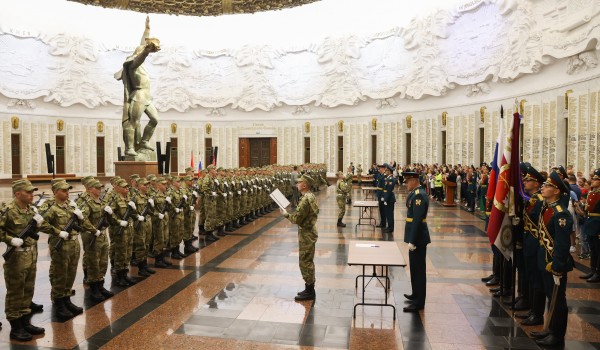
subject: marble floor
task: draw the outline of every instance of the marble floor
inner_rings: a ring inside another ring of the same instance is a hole
[[[427,303],[424,310],[415,314],[405,314],[403,293],[410,293],[410,279],[407,268],[391,267],[391,302],[397,306],[397,320],[389,307],[358,307],[356,320],[352,318],[353,306],[360,298],[355,289],[355,278],[362,268],[347,265],[348,243],[355,239],[382,240],[381,231],[362,226],[354,233],[360,212],[349,206],[345,221],[349,225],[341,230],[336,225],[335,189],[331,187],[317,193],[321,210],[318,221],[319,238],[316,251],[317,299],[313,302],[294,302],[294,295],[304,287],[298,268],[297,228],[274,211],[212,244],[200,243],[201,250],[168,269],[159,269],[157,274],[127,289],[112,287],[116,296],[101,303],[91,303],[86,300],[87,287],[82,284],[82,270],[76,278],[74,303],[85,306],[85,313],[65,322],[58,322],[52,315],[48,281],[49,257],[46,237],[41,239],[34,301],[44,305],[45,311],[33,317],[33,323],[46,328],[46,334],[26,343],[10,343],[7,322],[3,319],[4,328],[0,333],[0,348],[113,349],[312,349],[537,349],[537,345],[527,336],[527,332],[541,327],[522,327],[502,303],[492,297],[480,278],[489,275],[491,268],[491,255],[483,221],[460,208],[446,208],[432,202],[428,219],[432,239],[427,258]],[[589,284],[577,278],[581,271],[588,271],[588,262],[577,259],[577,270],[570,274],[567,295],[570,314],[565,349],[600,349],[600,285]],[[406,193],[401,189],[397,195],[395,232],[393,237],[406,259],[409,253],[403,239]],[[371,283],[366,292],[367,299],[376,302],[383,299],[383,290],[380,284]],[[0,188],[0,201],[10,197],[10,188]],[[354,200],[363,196],[355,187]],[[4,306],[4,298],[0,298],[0,309]]]

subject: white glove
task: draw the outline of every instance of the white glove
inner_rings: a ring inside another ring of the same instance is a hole
[[[412,251],[416,250],[416,246],[414,244],[410,243],[408,245],[409,250]]]
[[[59,236],[61,238],[64,240],[68,239],[69,235],[69,233],[65,231],[60,231]]]
[[[135,203],[133,201],[129,201],[128,204],[128,206],[135,210],[137,209]]]
[[[240,195],[241,195],[241,191],[237,191],[237,194]]]
[[[79,220],[83,220],[84,219],[83,214],[80,209],[75,209],[73,213],[73,214],[77,216]]]
[[[169,204],[173,204],[171,202],[171,197],[169,196],[168,195],[165,199],[165,201],[169,203]]]
[[[217,196],[217,193],[213,191],[212,194],[213,196]]]
[[[72,208],[77,208],[77,204],[72,200],[69,202],[69,206],[74,207]]]
[[[154,201],[151,197],[150,199],[149,197],[148,202],[151,206],[153,209],[155,205],[154,202]]]
[[[194,191],[192,192],[193,196],[198,197],[198,195],[197,191]]]
[[[36,213],[33,217],[33,219],[36,221],[37,225],[35,225],[39,228],[44,220],[42,216],[41,215]]]
[[[119,222],[119,225],[122,227],[127,227],[128,223],[128,221],[122,220]]]
[[[190,211],[194,211],[195,209],[195,207],[194,206],[190,206],[189,209]]]
[[[556,285],[560,285],[560,278],[562,277],[555,275],[553,275],[554,284]]]
[[[113,214],[113,211],[111,207],[109,206],[105,206],[103,210],[108,214],[111,215]]]
[[[223,197],[227,197],[227,193],[222,193]]]
[[[182,196],[185,201],[189,200],[188,199],[187,195],[184,195]]]
[[[388,205],[387,202],[384,201],[384,205],[387,206]]]
[[[137,219],[139,222],[143,222],[145,221],[145,217],[140,215],[139,215]]]
[[[164,218],[164,214],[160,213],[158,215],[159,220],[163,220]]]
[[[34,212],[37,213],[38,213],[38,208],[34,206],[31,207]]]
[[[20,247],[22,246],[24,242],[23,239],[16,237],[14,238],[12,238],[10,244],[15,247]]]
[[[288,214],[287,210],[283,209],[284,208],[279,208],[282,215],[286,216],[286,214]]]
[[[384,199],[382,198],[380,198],[380,201],[384,202]]]
[[[179,208],[175,208],[175,213],[180,213],[181,210]]]
[[[100,230],[96,230],[95,235],[97,237],[99,237],[101,235],[101,231]]]

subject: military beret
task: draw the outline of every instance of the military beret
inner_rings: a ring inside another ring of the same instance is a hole
[[[59,181],[52,184],[52,191],[63,190],[68,189],[72,189],[72,185],[71,187],[67,182],[63,180],[64,181]]]
[[[545,185],[549,185],[558,189],[563,193],[570,193],[570,190],[564,182],[556,171],[552,171],[550,175],[544,183]]]
[[[17,192],[18,191],[36,191],[39,189],[35,187],[34,187],[29,180],[24,179],[20,179],[12,182],[12,187],[13,193]]]

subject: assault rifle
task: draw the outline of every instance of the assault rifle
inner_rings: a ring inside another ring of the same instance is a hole
[[[151,209],[151,207],[150,203],[146,202],[146,204],[143,209],[141,213],[138,215],[145,217]],[[134,225],[134,229],[137,231],[139,228],[141,224],[141,222],[140,221],[136,221],[136,222]]]
[[[123,221],[128,221],[130,217],[131,217],[133,213],[133,209],[131,206],[127,205],[127,208],[124,216],[122,220]],[[125,228],[125,227],[119,225],[119,228],[116,234],[120,236],[123,232]],[[131,201],[135,202],[136,196],[138,194],[134,194],[130,200]]]
[[[37,222],[32,218],[26,227],[21,231],[17,237],[25,241],[26,238],[30,237],[37,241],[39,238],[37,231]],[[9,245],[5,253],[2,255],[5,260],[8,260],[14,251],[15,251],[16,247]],[[39,197],[39,198],[33,205],[35,208],[39,204],[43,197],[45,193],[44,191]],[[39,214],[43,216],[43,213]]]
[[[178,206],[176,208],[180,209],[180,210],[182,209],[184,204],[185,204],[185,200],[184,200],[183,196],[182,196]],[[171,216],[171,218],[174,218],[177,213],[174,212]]]
[[[108,213],[104,212],[103,213],[103,214],[96,226],[96,230],[102,230],[108,227]],[[98,236],[94,235],[91,240],[88,247],[91,249],[94,247],[97,237]],[[99,200],[101,204],[108,193],[108,191],[107,190]],[[116,197],[113,197],[110,203],[106,205],[110,206]]]

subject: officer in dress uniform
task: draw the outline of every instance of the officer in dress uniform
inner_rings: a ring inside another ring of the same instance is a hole
[[[580,276],[580,277],[587,280],[587,282],[596,283],[600,282],[600,207],[600,167],[594,171],[591,181],[591,190],[588,194],[585,207],[586,220],[585,220],[582,232],[587,236],[591,254],[590,263],[591,273]]]
[[[393,167],[389,164],[385,169],[384,175],[383,190],[382,198],[383,200],[383,204],[387,226],[387,227],[382,228],[382,233],[386,234],[394,232],[394,209],[396,200],[394,192],[395,184],[393,176]]]
[[[32,311],[31,307],[35,284],[38,254],[36,233],[39,231],[48,233],[52,232],[49,224],[45,222],[34,206],[32,206],[33,192],[39,190],[32,186],[31,182],[23,179],[14,181],[11,186],[15,199],[0,211],[0,239],[8,245],[14,247],[14,252],[4,262],[4,276],[6,289],[5,310],[6,317],[11,325],[10,339],[21,341],[28,341],[32,339],[32,335],[39,335],[45,332],[44,328],[33,326],[31,322]],[[34,235],[29,235],[23,239],[18,237],[33,219],[35,220]]]
[[[538,251],[538,270],[542,277],[545,293],[548,300],[552,299],[555,292],[555,305],[550,322],[549,331],[533,332],[529,333],[536,339],[536,344],[544,346],[554,346],[564,343],[564,337],[566,332],[568,312],[566,298],[567,273],[573,269],[573,261],[569,252],[570,244],[570,234],[572,230],[573,220],[571,215],[561,203],[561,196],[569,193],[569,189],[554,170],[542,186],[542,196],[544,200],[539,220],[540,247]]]
[[[315,283],[315,270],[314,261],[315,247],[318,237],[318,233],[316,227],[317,218],[319,210],[315,196],[310,190],[313,185],[314,180],[308,175],[302,175],[298,180],[297,185],[298,189],[302,196],[294,214],[289,214],[285,209],[280,209],[282,213],[290,222],[298,225],[299,255],[299,265],[301,273],[305,282],[305,290],[299,292],[295,299],[296,301],[309,300],[314,300],[316,296],[314,287]]]
[[[377,186],[376,194],[377,202],[378,200],[380,219],[380,224],[375,227],[381,228],[387,228],[386,221],[386,214],[384,201],[383,194],[383,189],[385,182],[385,168],[386,170],[389,164],[385,163],[377,166],[378,171],[374,177],[376,180],[376,188]]]
[[[543,289],[543,284],[541,276],[537,269],[537,255],[539,248],[539,218],[543,202],[543,198],[540,191],[540,187],[547,179],[542,175],[529,163],[524,163],[521,168],[524,175],[523,180],[524,189],[530,198],[524,203],[523,216],[524,225],[523,240],[523,247],[522,251],[524,264],[525,276],[525,281],[523,293],[528,298],[527,303],[530,308],[529,313],[517,314],[516,317],[525,319],[520,324],[530,326],[543,324],[543,318],[545,303],[545,297]]]
[[[419,184],[419,174],[416,172],[408,171],[403,173],[404,179],[409,192],[406,203],[408,209],[405,227],[405,233],[404,242],[408,244],[409,250],[409,265],[412,290],[412,294],[404,294],[404,297],[410,301],[410,304],[403,309],[404,312],[417,312],[424,308],[426,297],[426,257],[427,245],[431,242],[426,219],[429,205],[428,198],[425,188]]]

